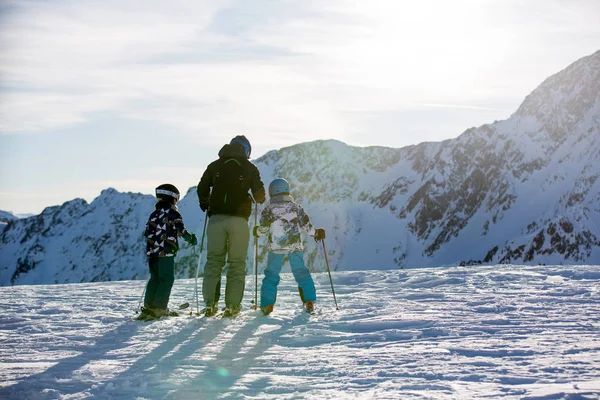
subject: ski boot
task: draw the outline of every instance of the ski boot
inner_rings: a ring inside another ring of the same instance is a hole
[[[148,308],[144,307],[141,307],[140,315],[135,319],[137,320],[144,321],[155,318],[150,314],[150,313]]]
[[[240,313],[241,309],[240,306],[227,305],[223,313],[223,318],[231,318],[236,316]]]
[[[138,320],[146,321],[150,321],[160,319],[161,316],[159,312],[159,309],[155,309],[150,307],[142,307],[141,313],[139,317],[138,316]]]
[[[314,305],[312,301],[306,301],[308,302],[304,303],[305,309],[307,313],[314,314]]]
[[[218,306],[215,302],[215,304],[209,305],[207,305],[204,311],[205,318],[206,317],[211,317],[217,314],[218,310]]]
[[[273,312],[273,304],[270,304],[264,307],[261,307],[262,314],[266,316]]]

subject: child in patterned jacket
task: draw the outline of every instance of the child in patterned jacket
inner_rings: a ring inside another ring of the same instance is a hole
[[[147,222],[145,231],[146,243],[146,252],[150,273],[150,278],[145,289],[144,306],[138,320],[149,320],[159,318],[166,315],[178,315],[167,308],[174,279],[174,259],[179,248],[178,237],[182,237],[189,243],[194,246],[198,244],[197,236],[187,231],[176,205],[180,196],[178,189],[172,184],[163,184],[156,188],[157,203]]]
[[[262,282],[260,305],[263,314],[267,315],[272,312],[277,293],[277,287],[280,281],[280,274],[285,256],[289,258],[291,269],[298,286],[300,295],[307,312],[312,313],[316,299],[316,292],[313,280],[309,270],[305,265],[304,258],[301,231],[313,236],[316,242],[325,238],[325,231],[321,228],[314,228],[308,216],[300,205],[296,203],[290,194],[289,183],[284,179],[279,178],[272,181],[269,186],[270,203],[263,209],[260,220],[260,226],[254,226],[253,235],[257,237],[268,234],[268,249],[267,266],[264,272],[265,276]]]

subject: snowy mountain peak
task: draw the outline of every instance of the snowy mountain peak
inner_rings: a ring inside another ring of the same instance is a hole
[[[562,71],[548,78],[526,98],[515,114],[522,117],[535,117],[548,131],[548,136],[555,140],[562,140],[566,135],[574,130],[578,124],[582,123],[591,110],[595,110],[593,117],[600,118],[600,50],[575,62]]]

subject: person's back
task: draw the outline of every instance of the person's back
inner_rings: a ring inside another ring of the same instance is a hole
[[[185,231],[181,215],[173,204],[164,200],[159,199],[154,210],[149,217],[146,226],[145,234],[147,241],[146,252],[147,258],[168,257],[174,257],[179,249],[177,238],[181,233]]]
[[[298,204],[294,200],[289,194],[280,194],[275,196],[271,197],[269,204],[262,211],[260,223],[261,227],[268,228],[268,244],[269,251],[278,254],[287,254],[299,251],[303,251],[302,232],[312,236],[315,236],[315,230],[303,208]]]
[[[197,191],[201,209],[207,212],[208,216],[217,215],[232,215],[242,217],[247,220],[251,214],[253,201],[248,192],[251,191],[256,202],[263,203],[265,199],[264,185],[260,177],[260,173],[255,165],[249,161],[244,146],[237,142],[223,146],[219,152],[219,159],[208,165],[197,187]]]

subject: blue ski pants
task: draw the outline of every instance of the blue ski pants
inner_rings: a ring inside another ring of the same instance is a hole
[[[313,280],[309,270],[305,265],[304,260],[303,252],[296,252],[288,254],[276,254],[269,251],[267,259],[267,266],[264,272],[265,276],[262,282],[261,291],[261,298],[260,303],[262,308],[271,304],[275,304],[277,292],[277,287],[280,281],[280,273],[283,266],[284,259],[287,255],[289,259],[293,275],[299,287],[303,294],[304,302],[311,301],[316,302],[316,292]]]
[[[174,257],[160,257],[149,259],[150,278],[147,284],[144,301],[144,306],[150,308],[155,308],[166,309],[168,304],[171,291],[174,281]]]

